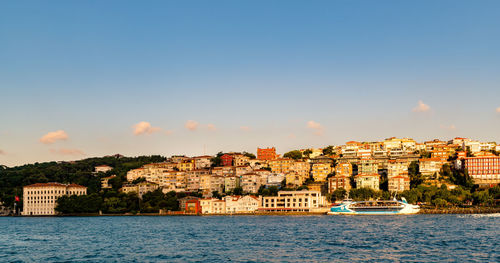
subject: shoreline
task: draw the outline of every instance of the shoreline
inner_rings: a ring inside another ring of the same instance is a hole
[[[105,214],[95,213],[75,214],[55,215],[39,216],[7,215],[0,216],[1,217],[92,217],[105,216],[109,217],[118,216],[316,216],[327,215],[326,212],[266,212],[244,213],[235,213],[213,214],[200,214],[188,213],[173,212],[169,213],[140,213],[134,214],[130,213],[118,214]],[[500,213],[500,207],[473,207],[469,208],[422,208],[418,214],[493,214]]]

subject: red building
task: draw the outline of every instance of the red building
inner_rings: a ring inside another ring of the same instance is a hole
[[[201,214],[201,208],[200,204],[199,199],[194,199],[186,201],[185,206],[185,211],[186,213],[190,213]]]
[[[488,156],[486,157],[471,157],[465,158],[465,169],[467,169],[469,176],[473,179],[474,183],[484,185],[491,185],[500,183],[500,157],[496,156]]]
[[[273,148],[257,148],[257,159],[264,160],[272,160],[276,159],[276,151],[275,147],[271,147]]]
[[[224,166],[232,166],[233,164],[233,156],[228,154],[225,154],[221,156],[222,164]]]

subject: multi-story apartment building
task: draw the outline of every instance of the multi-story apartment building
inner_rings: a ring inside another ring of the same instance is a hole
[[[496,156],[488,156],[484,157],[468,157],[464,159],[464,167],[468,172],[469,176],[473,179],[474,183],[484,185],[486,184],[491,185],[500,183],[500,157]]]
[[[236,176],[240,176],[244,174],[252,172],[252,168],[250,166],[246,165],[241,165],[243,166],[235,166],[234,169],[234,175]]]
[[[299,174],[293,171],[288,173],[285,176],[286,180],[286,184],[292,186],[299,186],[303,185],[305,181],[309,178],[309,175],[304,176],[303,174]]]
[[[241,176],[241,186],[243,190],[243,192],[248,193],[257,193],[260,186],[265,184],[266,182],[262,180],[262,176],[259,175],[255,173],[249,173]]]
[[[337,175],[333,177],[328,178],[328,192],[331,193],[340,188],[342,188],[348,191],[351,189],[350,178],[350,176],[343,175],[341,174],[342,175]]]
[[[236,166],[247,166],[249,163],[250,158],[242,154],[233,154],[233,165]]]
[[[233,155],[227,154],[225,154],[221,156],[222,165],[225,166],[233,166]]]
[[[369,158],[371,159],[363,159],[361,160],[359,165],[358,166],[358,174],[367,174],[378,173],[378,164],[376,160]]]
[[[56,202],[59,197],[66,195],[87,195],[87,187],[75,184],[47,183],[37,183],[23,187],[23,215],[55,215],[56,213],[55,209],[57,202]]]
[[[272,160],[268,162],[272,172],[275,173],[282,173],[286,174],[286,173],[290,172],[290,169],[293,163],[293,160],[288,158],[282,158],[278,159]]]
[[[389,192],[402,192],[406,190],[410,190],[410,179],[408,175],[401,174],[399,175],[388,178],[388,188]]]
[[[108,189],[112,188],[112,186],[109,182],[109,180],[110,180],[116,177],[116,175],[112,175],[112,176],[101,178],[101,188],[104,189]]]
[[[271,173],[271,174],[267,176],[267,180],[265,181],[264,181],[267,186],[280,186],[283,180],[285,180],[285,175],[281,173]]]
[[[309,177],[310,173],[310,169],[311,165],[308,162],[304,161],[294,161],[290,167],[289,171],[290,173],[292,172],[299,176],[303,177],[307,179]]]
[[[438,176],[441,168],[445,162],[440,158],[423,158],[419,160],[419,170],[422,175],[427,176],[431,176],[436,175],[437,178]]]
[[[268,196],[262,198],[262,204],[259,210],[262,211],[303,211],[308,212],[312,210],[326,205],[326,201],[325,197],[321,195],[321,192],[317,191],[279,191],[277,196]]]
[[[178,163],[177,164],[177,169],[180,171],[190,171],[195,169],[195,160],[191,159],[187,159],[189,160],[182,161]]]
[[[380,179],[380,175],[377,173],[362,173],[355,176],[356,188],[370,188],[375,190],[379,190]]]
[[[225,181],[224,178],[226,177],[213,175],[210,178],[210,193],[216,191],[220,193],[224,192],[223,191]]]
[[[327,176],[334,171],[333,170],[333,169],[329,163],[317,163],[312,165],[311,174],[311,175],[316,182],[324,182],[327,180]]]
[[[226,213],[252,213],[257,211],[260,205],[261,201],[261,197],[254,196],[250,195],[242,196],[238,196],[232,195],[234,196],[228,196],[224,197],[225,205],[226,209]]]
[[[349,162],[338,162],[335,168],[335,172],[336,176],[351,176],[353,172],[352,169],[352,164]]]
[[[211,159],[214,157],[206,155],[205,155],[203,156],[199,156],[193,157],[195,169],[202,169],[211,167]]]
[[[209,175],[210,171],[207,169],[196,169],[191,171],[185,172],[186,182],[186,190],[189,191],[195,191],[201,188],[200,183],[200,179],[201,175]]]
[[[227,176],[229,177],[224,177],[224,188],[226,193],[231,192],[235,189],[235,188],[240,187],[240,177],[238,176]]]
[[[271,148],[257,148],[257,159],[262,160],[273,160],[277,158],[275,146]]]
[[[159,188],[159,185],[155,183],[147,182],[141,182],[135,185],[131,184],[126,184],[121,187],[119,191],[125,193],[129,193],[133,192],[135,193],[141,198],[145,193],[154,191]]]
[[[222,176],[224,177],[229,176],[234,176],[235,174],[235,167],[231,166],[224,166],[222,167],[213,167],[211,171],[213,175]]]
[[[400,175],[401,174],[408,173],[409,162],[408,159],[397,159],[393,160],[388,160],[387,165],[387,177],[389,178]]]

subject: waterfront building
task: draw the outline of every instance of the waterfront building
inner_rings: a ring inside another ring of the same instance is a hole
[[[496,156],[486,156],[484,157],[468,157],[464,159],[464,167],[467,171],[469,176],[473,179],[474,183],[482,185],[492,185],[500,183],[500,157]]]
[[[224,200],[220,200],[216,198],[207,198],[205,199],[200,199],[199,201],[201,209],[201,213],[204,214],[224,214],[226,211],[225,205],[225,201]]]
[[[356,188],[370,188],[375,190],[379,190],[380,179],[380,175],[377,173],[363,173],[355,176]]]
[[[187,197],[180,198],[178,199],[179,207],[180,211],[186,211],[187,205],[186,205],[188,201],[196,200],[196,201],[200,199],[200,198],[193,196],[185,196]]]
[[[275,146],[271,148],[257,148],[257,159],[262,160],[273,160],[277,158]]]
[[[409,174],[399,174],[399,175],[391,177],[388,180],[388,188],[389,192],[402,192],[406,190],[410,190],[410,179],[408,175]]]
[[[202,212],[200,203],[199,199],[193,199],[185,201],[185,205],[184,212],[187,213],[199,214]]]
[[[262,211],[294,211],[309,212],[314,209],[319,208],[326,205],[326,201],[325,197],[321,195],[321,192],[317,191],[310,191],[304,190],[302,191],[279,191],[277,196],[270,196],[262,197],[262,204],[259,210]]]
[[[63,184],[54,182],[52,183],[39,183],[28,185],[23,187],[23,210],[22,215],[55,215],[56,213],[55,208],[57,203],[56,202],[59,197],[66,195],[87,195],[87,187],[75,184]]]
[[[250,195],[242,196],[232,195],[234,196],[228,196],[224,197],[226,212],[227,213],[252,213],[257,211],[261,202],[261,197],[254,196]]]
[[[332,168],[330,163],[315,163],[317,164],[313,164],[311,170],[311,175],[316,182],[324,182],[327,180],[327,176],[333,172],[333,168]]]

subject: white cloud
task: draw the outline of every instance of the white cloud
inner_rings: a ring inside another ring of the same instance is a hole
[[[197,129],[199,125],[199,123],[193,120],[188,120],[185,124],[185,128],[191,131],[193,131],[197,130]]]
[[[441,129],[447,130],[450,131],[454,131],[456,130],[456,126],[452,124],[453,125],[440,125]]]
[[[44,143],[45,144],[50,144],[54,143],[59,140],[67,140],[68,138],[68,137],[67,133],[63,130],[57,130],[59,131],[50,132],[40,138],[40,142]]]
[[[70,149],[62,148],[60,149],[50,149],[50,152],[54,154],[63,155],[78,156],[82,156],[86,154],[82,151],[77,149]]]
[[[324,132],[324,130],[323,126],[319,123],[311,120],[307,122],[307,128],[314,130],[314,134],[320,136],[322,136]]]
[[[250,127],[248,126],[240,126],[240,130],[243,131],[250,131]]]
[[[149,122],[141,121],[133,126],[134,131],[134,135],[151,134],[155,132],[157,132],[161,130],[161,128],[156,127],[152,127],[150,123]]]
[[[217,127],[213,124],[207,124],[207,129],[211,131],[216,131],[217,129]]]
[[[6,155],[6,152],[2,150],[0,150],[0,155]]]
[[[500,113],[500,108],[499,106],[496,110],[496,113]]]
[[[421,100],[420,101],[419,99],[418,104],[414,109],[413,107],[413,112],[428,112],[430,110],[430,106],[426,104]]]

